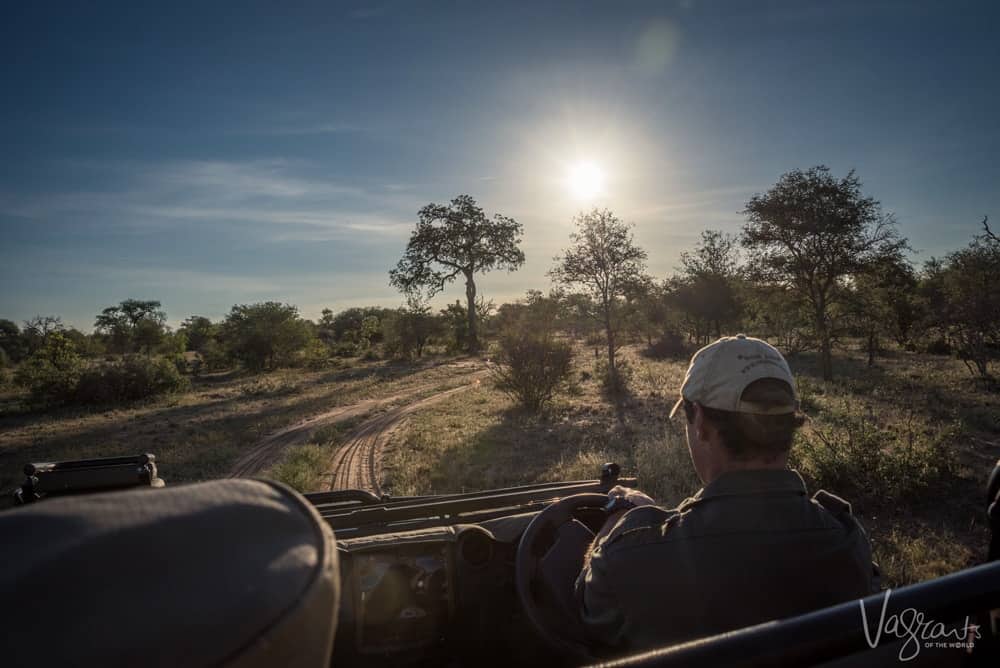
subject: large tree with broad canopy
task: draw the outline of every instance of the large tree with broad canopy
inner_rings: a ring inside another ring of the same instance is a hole
[[[476,307],[477,289],[474,276],[496,269],[516,270],[523,264],[525,257],[519,245],[523,229],[520,223],[511,218],[498,214],[489,219],[470,195],[459,195],[447,205],[429,204],[420,210],[418,223],[410,238],[405,252],[395,268],[390,271],[390,283],[409,296],[424,295],[428,298],[442,291],[446,284],[460,276],[465,279],[468,325],[468,346],[471,353],[479,349]]]

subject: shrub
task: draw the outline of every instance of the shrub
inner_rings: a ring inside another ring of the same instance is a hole
[[[107,364],[92,367],[82,373],[72,395],[72,401],[81,404],[105,404],[126,403],[154,396],[182,391],[189,387],[189,382],[181,373],[172,359],[138,356]]]
[[[648,347],[646,355],[655,359],[678,358],[686,358],[688,354],[687,346],[682,335],[676,332],[665,332],[660,339]]]
[[[322,369],[328,367],[330,360],[330,348],[318,338],[313,338],[301,353],[301,363],[309,369]]]
[[[595,374],[601,381],[603,391],[610,397],[624,397],[628,395],[634,378],[634,369],[627,359],[621,358],[616,359],[616,374],[612,374],[605,359],[600,357],[595,365]]]
[[[495,364],[492,368],[497,388],[514,398],[528,411],[537,411],[553,397],[560,384],[567,379],[571,370],[572,350],[567,343],[555,340],[551,335],[519,330],[514,332],[507,332],[500,337]]]
[[[178,372],[178,373],[186,375],[192,372],[191,366],[183,353],[175,353],[165,356],[165,359],[169,360],[174,366]]]
[[[204,342],[197,351],[200,356],[201,362],[201,370],[206,371],[213,371],[228,368],[230,360],[224,348],[215,339],[211,339]]]
[[[429,307],[412,300],[408,307],[398,309],[383,320],[384,343],[383,352],[389,357],[401,359],[414,357],[420,358],[431,341],[441,336],[444,330],[444,319],[431,314]]]
[[[45,344],[20,365],[15,374],[15,383],[28,389],[32,403],[44,405],[66,402],[72,399],[74,391],[84,369],[84,362],[77,353],[71,341],[60,332],[53,332],[48,337]]]
[[[331,347],[331,353],[334,357],[343,358],[348,358],[357,356],[358,352],[358,347],[356,344],[349,342],[338,342]]]
[[[878,497],[899,500],[914,498],[940,482],[949,471],[953,456],[945,445],[956,436],[958,426],[950,424],[934,428],[918,426],[912,418],[892,424],[879,424],[874,416],[865,414],[857,408],[827,424],[817,425],[812,423],[798,433],[792,452],[792,464],[814,481],[815,485],[852,498]]]
[[[285,396],[298,393],[301,389],[292,383],[282,380],[266,377],[258,378],[242,385],[239,389],[241,395],[248,398]]]
[[[309,343],[310,327],[299,315],[297,307],[276,302],[264,302],[250,305],[234,305],[221,328],[222,338],[232,356],[254,371],[258,371],[286,364],[292,359],[294,355]]]
[[[942,337],[939,337],[928,342],[925,348],[925,352],[929,354],[935,355],[950,356],[952,352],[952,348],[948,341]]]

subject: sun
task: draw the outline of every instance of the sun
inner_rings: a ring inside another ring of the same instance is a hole
[[[605,178],[603,170],[593,162],[586,161],[577,163],[571,166],[568,175],[567,182],[571,193],[578,199],[592,199],[602,194],[604,190]]]

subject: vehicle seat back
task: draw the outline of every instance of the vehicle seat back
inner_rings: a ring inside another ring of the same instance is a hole
[[[6,665],[60,666],[83,665],[122,666],[324,666],[329,664],[340,591],[334,535],[310,504],[293,490],[277,483],[235,479],[146,490],[118,492],[53,499],[0,513],[0,541],[5,547],[5,563],[0,572],[0,599],[4,602],[0,632],[0,655]]]

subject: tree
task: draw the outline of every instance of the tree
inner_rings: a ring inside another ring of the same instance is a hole
[[[58,316],[37,316],[25,322],[22,334],[26,342],[29,353],[33,353],[45,346],[51,334],[65,331],[65,327]]]
[[[419,221],[396,268],[390,271],[390,283],[410,297],[423,293],[429,298],[442,291],[447,283],[460,276],[465,278],[468,324],[467,343],[470,353],[479,350],[476,303],[477,289],[474,276],[496,269],[517,270],[524,262],[525,257],[519,246],[523,228],[515,219],[497,214],[490,220],[473,198],[462,194],[448,205],[428,204],[419,211]]]
[[[650,280],[631,301],[630,323],[636,335],[645,340],[648,347],[647,353],[654,356],[661,356],[683,352],[682,315],[673,300],[675,285],[673,278],[660,283]]]
[[[736,282],[739,276],[739,254],[738,241],[734,236],[710,229],[702,232],[700,241],[693,252],[682,252],[681,257],[683,272],[681,279],[683,291],[689,298],[680,300],[685,312],[702,324],[706,338],[712,332],[716,338],[721,337],[723,325],[736,321],[743,310],[738,298]]]
[[[310,334],[308,324],[299,317],[297,306],[270,301],[248,305],[234,305],[222,326],[222,338],[231,355],[252,370],[271,368],[288,360],[292,354],[301,349],[309,342]]]
[[[794,354],[815,347],[814,337],[810,327],[811,315],[800,294],[787,286],[760,284],[748,289],[745,301],[746,313],[749,328],[758,335],[770,339],[775,340],[785,355]]]
[[[741,241],[750,254],[751,274],[761,282],[786,286],[797,292],[809,306],[820,349],[822,375],[827,381],[833,377],[831,351],[831,312],[843,291],[844,281],[862,272],[881,258],[895,256],[907,247],[906,241],[898,235],[892,215],[883,215],[878,201],[862,195],[860,180],[852,170],[844,179],[836,179],[824,165],[805,170],[796,170],[783,175],[768,192],[754,195],[746,205],[747,222],[743,229]]]
[[[128,299],[115,306],[105,308],[95,319],[95,329],[108,338],[112,347],[124,354],[143,348],[148,354],[154,346],[161,342],[165,333],[166,313],[161,310],[161,302],[154,300],[144,300]]]
[[[355,344],[365,347],[371,344],[381,342],[383,334],[380,322],[392,311],[379,307],[352,307],[334,314],[330,309],[324,309],[317,325],[317,336],[329,344],[340,342]]]
[[[912,324],[913,304],[913,295],[916,290],[916,278],[913,267],[900,255],[895,257],[886,257],[876,262],[855,277],[848,294],[844,298],[847,314],[855,329],[865,340],[869,367],[873,366],[880,346],[880,338],[884,336],[892,337],[902,345],[907,341]]]
[[[212,322],[209,318],[195,315],[188,318],[182,323],[178,330],[178,334],[183,334],[186,340],[186,350],[197,352],[199,356],[190,362],[192,370],[196,375],[206,370],[214,370],[224,368],[230,360],[227,356],[220,341],[221,335],[221,324]]]
[[[0,361],[4,360],[8,360],[14,363],[21,361],[28,353],[28,343],[17,324],[12,321],[4,319],[0,319]]]
[[[966,248],[950,253],[943,262],[933,259],[925,265],[922,290],[929,304],[928,313],[932,315],[932,324],[943,333],[972,372],[985,380],[990,379],[989,368],[990,360],[1000,346],[1000,292],[997,288],[1000,277],[1000,243],[992,233],[984,220],[984,233],[976,237]]]
[[[189,317],[181,323],[179,331],[185,333],[188,350],[200,352],[212,341],[216,340],[219,334],[219,326],[213,323],[209,318],[195,315]]]
[[[579,288],[596,303],[597,311],[593,314],[603,325],[607,350],[610,386],[617,391],[621,390],[616,359],[621,321],[622,305],[627,295],[637,290],[646,281],[645,268],[646,252],[635,244],[630,226],[621,221],[609,210],[595,210],[578,216],[575,220],[577,231],[571,234],[571,247],[555,258],[556,266],[548,273],[557,283],[570,289]]]
[[[384,321],[385,351],[394,357],[421,357],[426,346],[433,337],[439,336],[443,328],[443,322],[431,313],[429,307],[415,299],[410,299],[407,307],[398,309],[387,316]]]
[[[596,305],[589,294],[579,293],[566,293],[558,288],[558,297],[560,305],[561,317],[565,328],[573,339],[585,338],[592,338],[600,326],[600,321],[592,316],[596,311]]]

